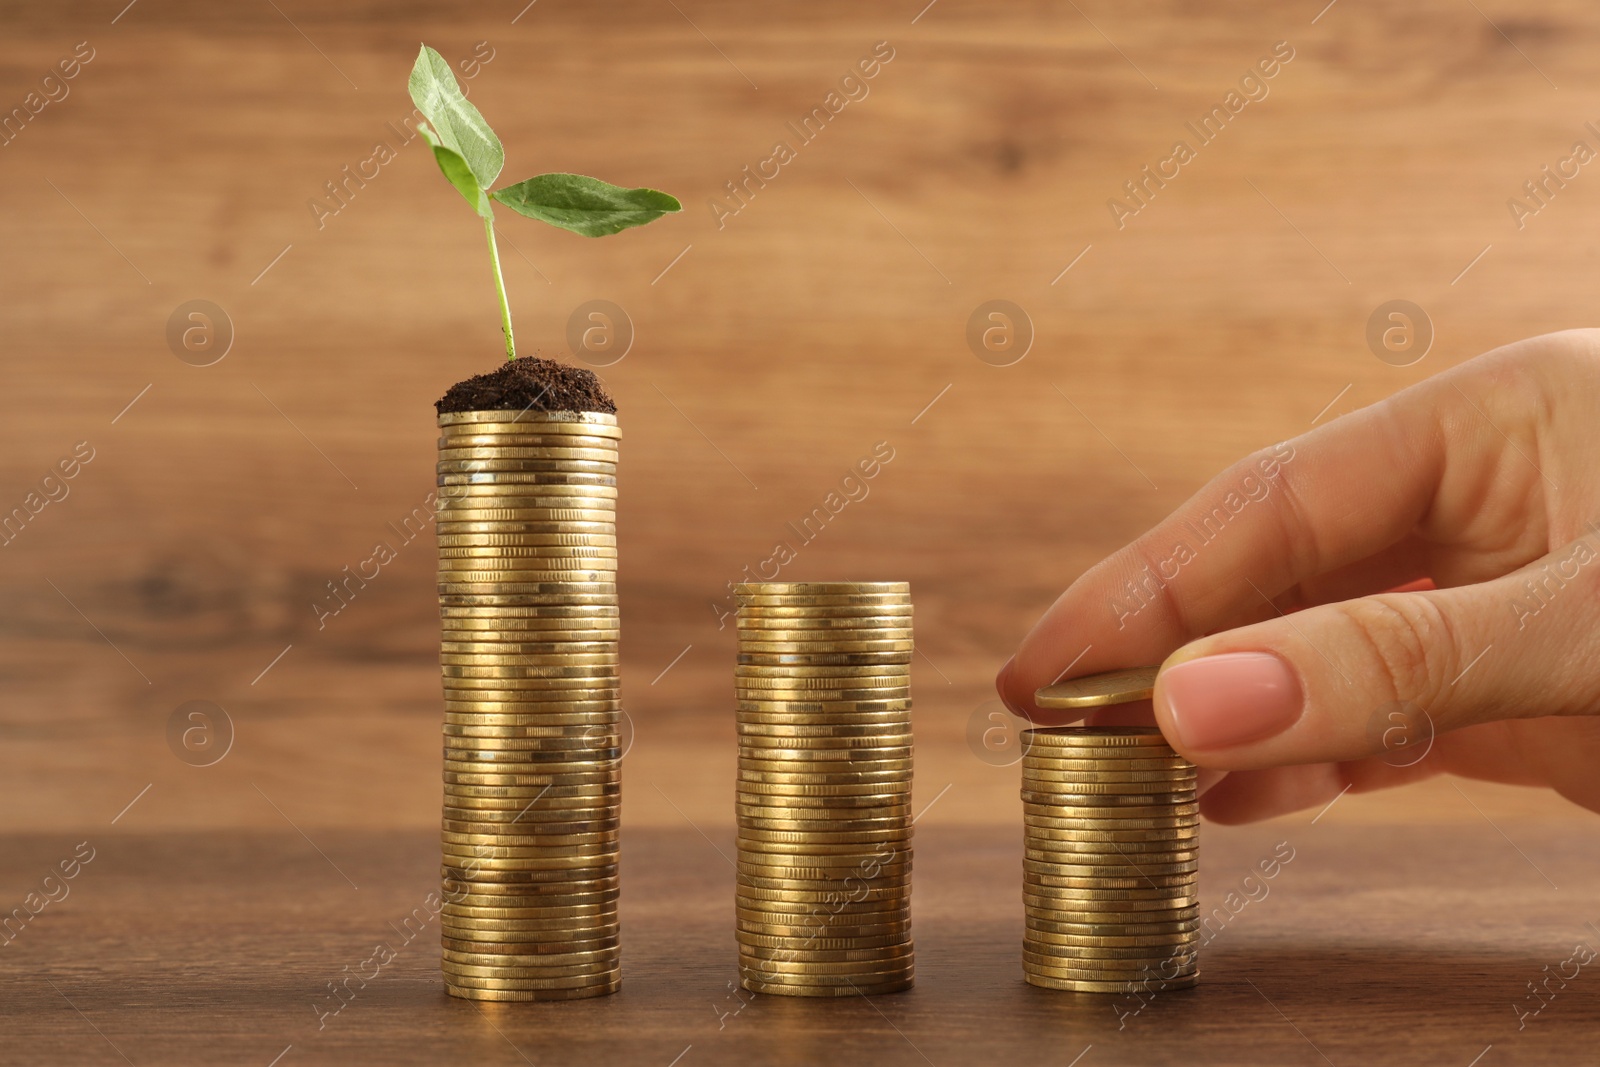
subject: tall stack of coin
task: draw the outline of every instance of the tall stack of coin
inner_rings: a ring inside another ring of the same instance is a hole
[[[1023,732],[1022,789],[1025,826],[1024,891],[1026,922],[1023,959],[1026,981],[1037,986],[1086,992],[1175,989],[1198,982],[1198,814],[1195,766],[1174,752],[1155,727],[1065,727]],[[1149,698],[1157,668],[1152,667],[1092,676],[1040,690],[1036,701],[1041,707],[1082,708]]]
[[[589,412],[475,411],[440,414],[437,520],[444,698],[443,971],[450,994],[476,1000],[522,1001],[575,999],[614,992],[619,986],[618,865],[620,778],[619,620],[616,591],[615,476],[620,431],[614,415]]]
[[[738,585],[737,723],[739,742],[737,798],[738,846],[737,936],[742,984],[752,991],[803,996],[840,996],[893,992],[911,987],[914,969],[910,914],[912,772],[909,674],[913,645],[909,586],[899,582],[819,582]]]

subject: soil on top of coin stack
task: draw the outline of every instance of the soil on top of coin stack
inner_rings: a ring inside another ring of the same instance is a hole
[[[492,372],[474,376],[452,386],[436,404],[437,413],[496,410],[597,412],[615,415],[617,406],[593,372],[546,359],[524,356],[506,362]]]

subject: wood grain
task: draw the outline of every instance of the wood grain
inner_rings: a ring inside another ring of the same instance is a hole
[[[0,117],[84,40],[95,56],[0,152],[1,514],[85,440],[95,456],[0,552],[0,794],[9,815],[0,882],[14,904],[80,839],[102,848],[72,892],[10,946],[1,1062],[134,1061],[267,1062],[440,1060],[654,1063],[717,1061],[1048,1062],[1218,1062],[1473,1062],[1591,1062],[1596,1000],[1586,972],[1519,1035],[1510,1005],[1589,928],[1595,830],[1590,817],[1538,793],[1441,781],[1251,830],[1208,830],[1207,894],[1222,894],[1270,842],[1306,834],[1304,868],[1208,952],[1206,985],[1119,1032],[1105,1005],[1039,994],[1016,980],[1015,772],[973,758],[965,734],[1015,641],[1072,577],[1161,517],[1243,452],[1296,434],[1506,341],[1590,321],[1600,207],[1586,169],[1519,229],[1505,205],[1600,114],[1600,14],[1580,3],[1250,4],[887,4],[579,3],[206,5],[193,0],[101,0],[78,6],[1,3]],[[439,792],[431,548],[394,533],[432,485],[432,400],[497,358],[497,320],[478,227],[411,142],[319,226],[310,205],[410,112],[402,85],[419,38],[455,60],[490,42],[471,93],[508,144],[508,176],[567,169],[676,192],[684,214],[599,243],[506,219],[506,272],[523,349],[567,358],[567,317],[590,298],[622,304],[637,332],[627,359],[602,371],[625,422],[621,533],[625,689],[637,736],[627,760],[629,979],[621,998],[568,1009],[481,1013],[440,996],[430,949],[413,953],[320,1035],[309,998],[427,892]],[[731,969],[727,883],[705,839],[727,845],[732,641],[713,605],[882,441],[895,456],[783,574],[910,579],[917,602],[918,798],[932,801],[916,896],[923,968],[916,993],[867,1005],[762,1001],[717,1030]],[[1121,230],[1106,205],[1281,40],[1295,58]],[[895,50],[867,87],[732,217],[709,207],[883,40]],[[1431,352],[1408,369],[1380,363],[1364,341],[1372,309],[1396,297],[1421,303],[1437,331]],[[216,701],[231,716],[234,744],[215,767],[188,767],[167,748],[168,717],[193,699]],[[1026,359],[994,368],[967,348],[968,316],[996,297],[1022,305],[1037,334]],[[226,359],[194,368],[168,349],[167,318],[193,298],[221,304],[237,332]],[[399,555],[323,628],[312,605],[380,540]]]

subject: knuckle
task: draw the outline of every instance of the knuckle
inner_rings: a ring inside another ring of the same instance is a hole
[[[1446,685],[1456,658],[1456,640],[1447,616],[1431,598],[1414,594],[1376,595],[1342,605],[1353,634],[1361,644],[1374,681],[1388,690],[1384,695],[1389,700],[1409,700],[1426,709],[1432,706]]]

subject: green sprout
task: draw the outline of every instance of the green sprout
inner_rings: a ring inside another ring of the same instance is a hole
[[[521,214],[588,237],[600,237],[652,222],[666,213],[681,211],[681,203],[671,195],[648,188],[623,188],[584,175],[549,172],[509,186],[490,190],[505,164],[502,144],[475,106],[466,99],[448,62],[436,51],[423,44],[409,78],[409,94],[428,122],[417,125],[443,173],[483,220],[500,306],[508,361],[516,357],[509,306],[497,246],[491,201],[496,201]]]

